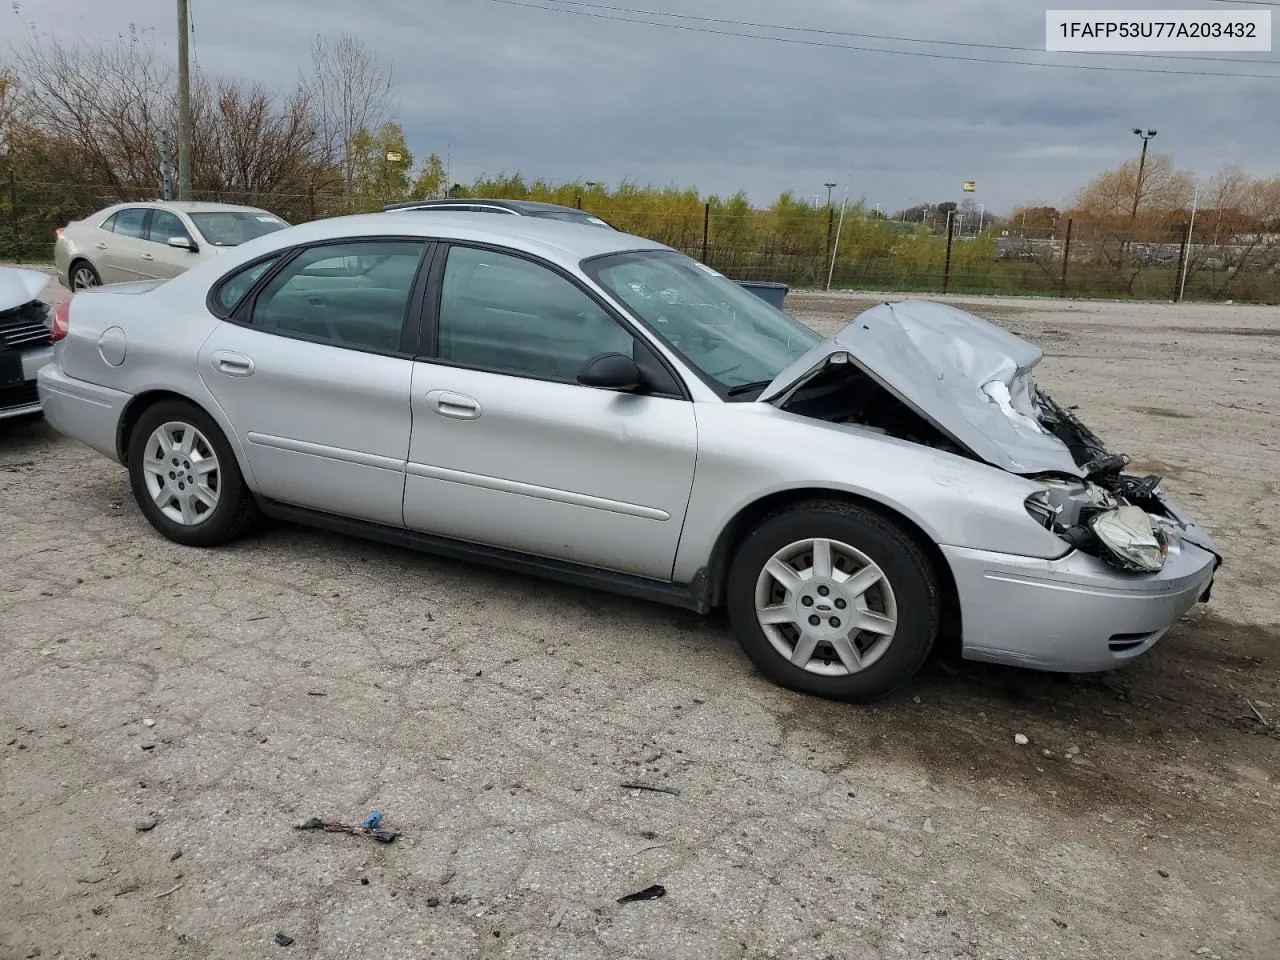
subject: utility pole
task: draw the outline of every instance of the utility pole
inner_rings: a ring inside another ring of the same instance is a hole
[[[179,105],[178,162],[178,200],[191,200],[191,157],[192,141],[188,46],[189,31],[188,0],[177,0],[178,32],[178,95]]]

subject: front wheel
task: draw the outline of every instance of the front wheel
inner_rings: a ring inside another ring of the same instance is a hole
[[[140,508],[153,527],[170,540],[189,546],[209,547],[226,543],[240,534],[256,516],[256,502],[244,482],[233,452],[215,421],[196,406],[182,401],[162,401],[147,409],[137,421],[130,436],[127,459],[132,489]]]
[[[741,544],[731,565],[727,595],[729,616],[740,645],[762,673],[785,687],[829,699],[864,702],[887,695],[914,676],[929,653],[937,632],[941,601],[936,575],[923,551],[902,527],[873,511],[850,503],[815,501],[789,508],[764,520]]]

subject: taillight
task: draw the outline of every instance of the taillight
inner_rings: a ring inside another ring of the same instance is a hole
[[[53,317],[50,329],[52,342],[58,342],[65,338],[69,331],[69,311],[71,296],[56,305],[53,313]]]
[[[57,227],[54,232],[55,234],[55,239],[60,238],[63,233],[65,228],[61,227]]]

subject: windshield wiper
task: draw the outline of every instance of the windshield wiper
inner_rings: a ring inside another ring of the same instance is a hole
[[[736,396],[756,390],[762,390],[770,384],[773,380],[763,380],[739,385],[728,389],[726,395],[730,397]]]

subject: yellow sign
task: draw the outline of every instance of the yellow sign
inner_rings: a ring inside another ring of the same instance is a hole
[[[386,160],[393,163],[400,162],[403,158],[401,152],[391,151],[386,151]]]
[[[963,192],[974,192],[976,188],[976,182],[971,180],[963,181]]]

